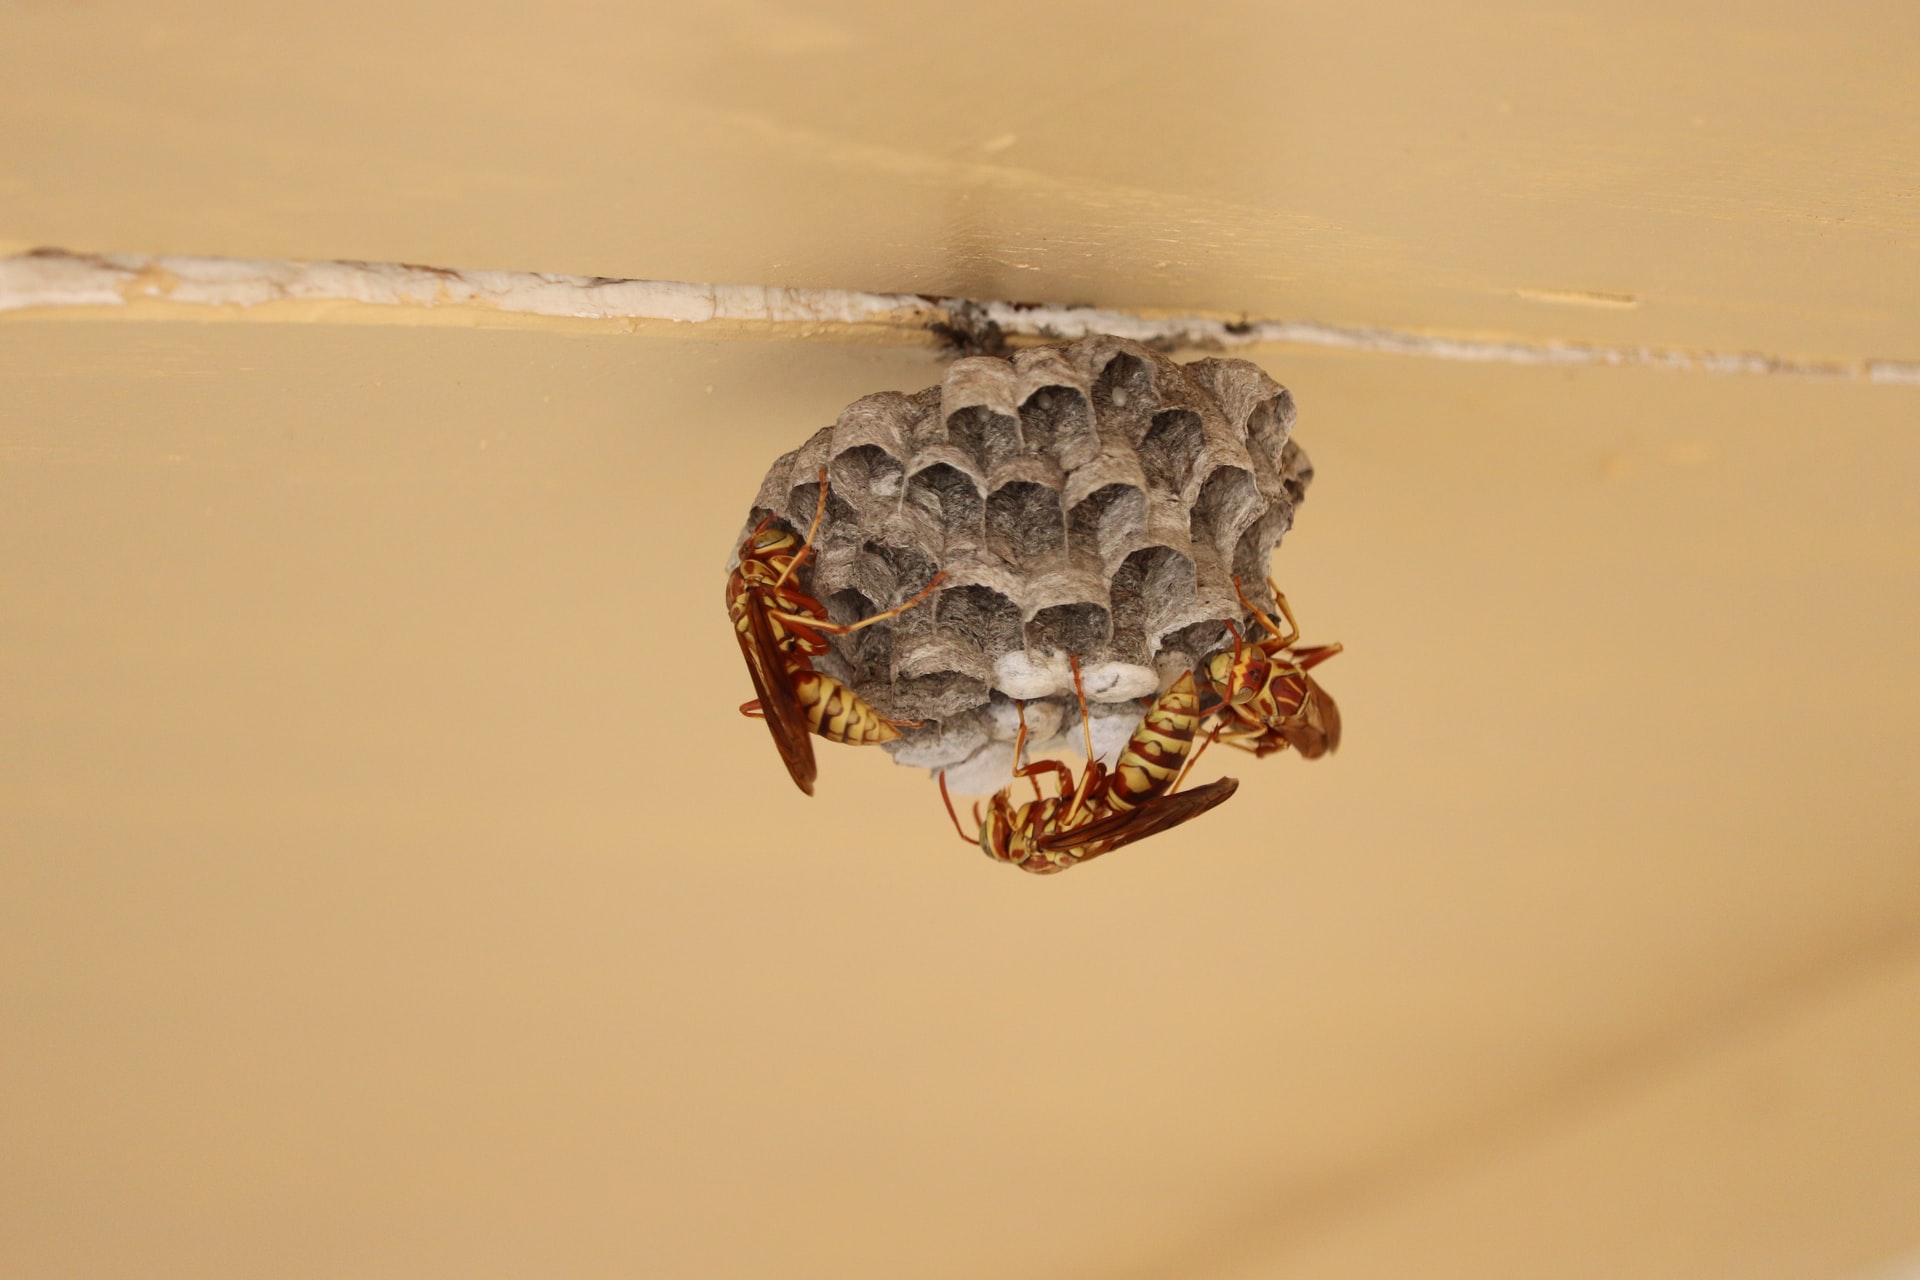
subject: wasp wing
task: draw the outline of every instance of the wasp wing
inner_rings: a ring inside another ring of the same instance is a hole
[[[1098,851],[1104,853],[1179,825],[1221,804],[1237,790],[1238,780],[1228,777],[1191,790],[1150,799],[1133,810],[1039,838],[1035,843],[1044,852],[1067,852],[1099,844],[1108,846]],[[1086,854],[1083,861],[1097,854]]]
[[[1334,700],[1317,681],[1310,681],[1320,713],[1320,717],[1329,753],[1338,750],[1341,738],[1341,722],[1339,710]]]
[[[762,712],[780,754],[798,788],[811,797],[817,770],[805,715],[787,676],[767,613],[757,594],[749,591],[745,612],[749,625],[746,634],[735,630],[758,696]]]
[[[1304,758],[1313,759],[1337,750],[1341,735],[1341,720],[1337,704],[1320,684],[1308,675],[1306,679],[1308,696],[1299,714],[1282,726],[1282,734]]]

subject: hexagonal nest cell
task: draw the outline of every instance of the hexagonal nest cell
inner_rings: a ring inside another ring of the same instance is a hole
[[[943,570],[947,576],[934,595],[895,618],[832,640],[833,653],[816,661],[892,718],[926,722],[887,746],[897,763],[947,771],[954,790],[983,793],[1005,785],[1016,727],[1015,701],[1024,702],[1032,747],[1079,746],[1078,712],[1067,655],[1079,657],[1097,754],[1111,757],[1132,731],[1150,698],[1203,658],[1231,643],[1225,624],[1250,621],[1235,596],[1233,576],[1266,608],[1268,562],[1312,479],[1311,463],[1290,437],[1295,414],[1290,394],[1249,361],[1214,358],[1179,364],[1132,341],[1105,337],[954,361],[941,384],[913,395],[887,391],[865,397],[769,469],[741,537],[768,514],[804,536],[816,510],[820,469],[828,473],[828,505],[803,582],[839,622],[855,622],[910,598]]]

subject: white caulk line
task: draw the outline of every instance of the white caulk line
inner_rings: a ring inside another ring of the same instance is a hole
[[[0,310],[110,308],[148,300],[189,307],[246,308],[279,302],[344,302],[376,306],[590,319],[809,325],[838,324],[916,331],[949,319],[962,300],[838,290],[717,285],[485,270],[464,271],[389,263],[313,262],[38,251],[0,259]],[[1067,340],[1101,332],[1166,347],[1216,349],[1266,344],[1301,345],[1469,362],[1545,366],[1639,366],[1691,372],[1788,376],[1920,386],[1920,361],[1877,359],[1799,359],[1758,352],[1721,352],[1638,345],[1457,338],[1389,329],[1291,321],[1231,322],[1209,317],[1150,317],[1112,310],[991,302],[977,304],[977,312],[1012,336]]]
[[[192,306],[248,308],[277,302],[348,302],[379,306],[438,309],[461,308],[516,314],[593,319],[651,319],[695,323],[724,320],[770,323],[870,323],[889,320],[904,309],[931,310],[929,302],[916,296],[750,286],[722,286],[486,270],[462,271],[391,263],[305,262],[176,256],[78,255],[53,250],[0,258],[0,311],[34,308],[114,307],[145,300]]]

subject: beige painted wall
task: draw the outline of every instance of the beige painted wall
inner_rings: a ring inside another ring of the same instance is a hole
[[[1920,1250],[1920,682],[1920,390],[1780,377],[1525,368],[1267,348],[1252,353],[1295,393],[1320,478],[1275,567],[1313,635],[1349,645],[1329,671],[1350,736],[1332,761],[1232,761],[1242,792],[1207,819],[1052,882],[998,868],[954,840],[929,781],[870,752],[824,749],[818,798],[791,789],[760,727],[733,714],[749,688],[721,611],[721,564],[762,468],[863,392],[938,380],[925,345],[530,321],[516,329],[132,317],[10,312],[0,329],[0,1270],[25,1276],[498,1275],[1189,1277],[1846,1277]],[[1487,7],[1447,20],[1418,7],[1041,8],[874,6],[149,8],[0,4],[0,242],[969,293],[1519,336],[1920,358],[1911,20],[1905,8]]]

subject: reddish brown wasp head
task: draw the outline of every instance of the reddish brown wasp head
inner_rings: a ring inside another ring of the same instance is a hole
[[[1272,677],[1273,665],[1262,650],[1256,646],[1247,646],[1235,662],[1228,686],[1229,692],[1228,701],[1233,705],[1243,705],[1257,698]]]

